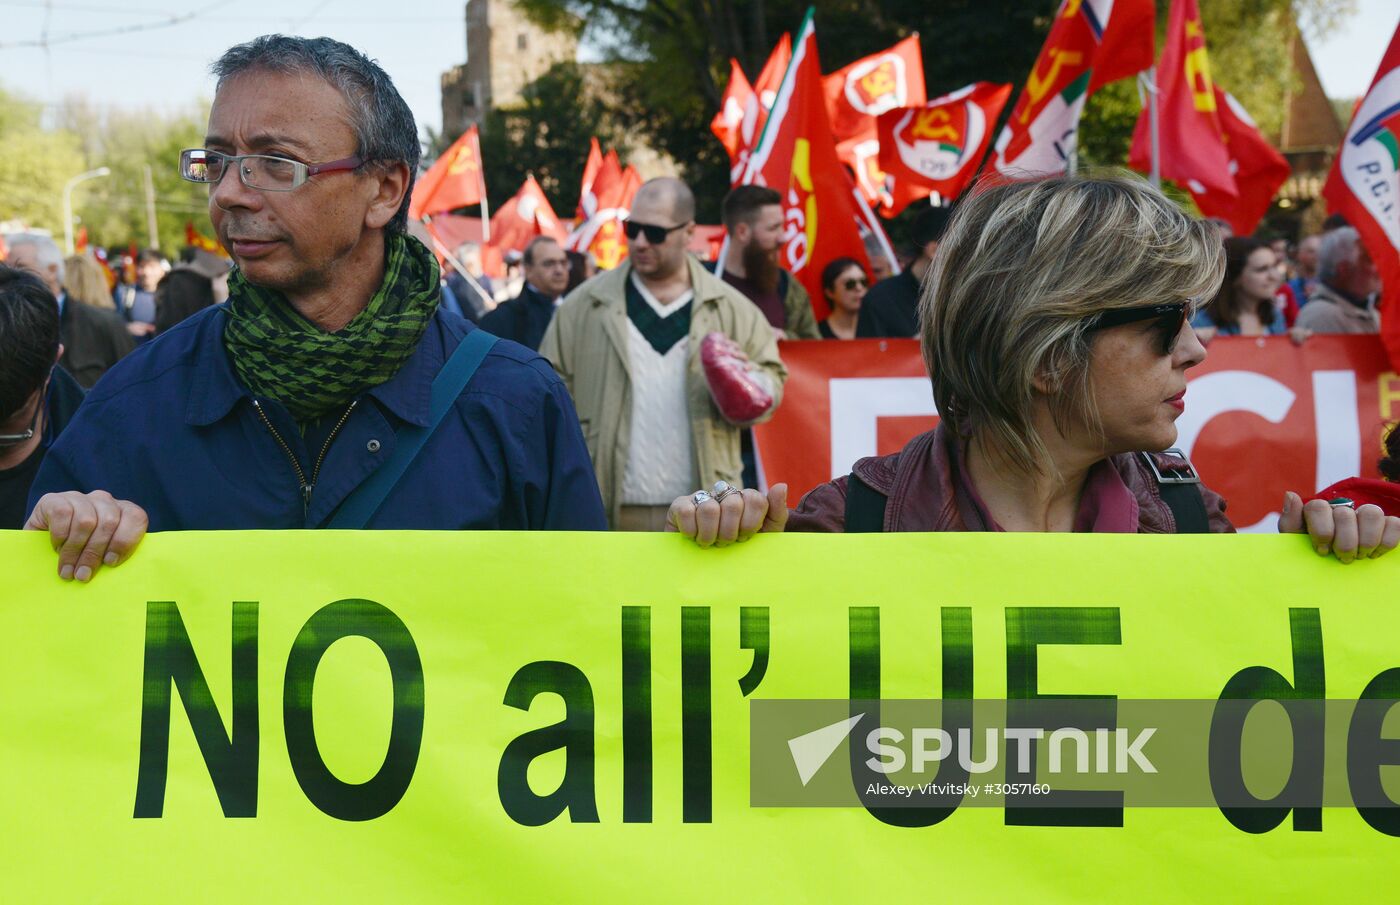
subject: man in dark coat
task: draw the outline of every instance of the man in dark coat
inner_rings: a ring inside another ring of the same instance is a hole
[[[522,259],[525,282],[519,294],[485,315],[479,322],[481,327],[501,338],[511,340],[536,351],[557,307],[561,303],[568,284],[570,272],[568,256],[555,239],[539,235],[526,246]]]
[[[917,252],[915,260],[899,274],[881,281],[872,287],[862,302],[856,333],[856,338],[872,338],[893,337],[910,338],[919,336],[918,309],[920,285],[951,216],[952,207],[930,207],[920,211],[913,224],[912,240]]]

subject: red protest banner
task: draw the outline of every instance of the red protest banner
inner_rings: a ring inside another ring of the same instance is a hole
[[[1206,483],[1227,498],[1231,520],[1239,529],[1272,531],[1285,489],[1310,494],[1350,475],[1377,477],[1383,426],[1400,419],[1400,375],[1391,371],[1377,337],[1318,336],[1298,348],[1285,338],[1218,338],[1210,344],[1208,361],[1189,372],[1186,413],[1178,420],[1178,446],[1191,457]],[[893,453],[915,436],[938,423],[930,387],[915,340],[783,341],[779,352],[789,371],[783,402],[773,419],[755,428],[755,439],[766,483],[788,482],[791,506],[815,485],[848,473],[856,458]]]

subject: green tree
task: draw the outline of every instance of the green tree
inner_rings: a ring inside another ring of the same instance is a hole
[[[134,244],[144,247],[150,243],[147,216],[146,170],[149,166],[156,218],[158,247],[168,255],[174,255],[185,243],[185,223],[192,222],[205,235],[213,235],[207,214],[208,197],[206,188],[181,180],[176,167],[180,150],[201,145],[207,119],[207,104],[200,103],[185,111],[163,116],[151,111],[128,111],[97,108],[82,98],[71,97],[61,106],[58,119],[62,128],[78,137],[89,167],[108,166],[112,175],[94,183],[80,210],[74,206],[92,241],[106,246]]]
[[[77,136],[65,131],[41,129],[41,109],[39,105],[0,89],[0,221],[13,220],[62,235],[62,193],[65,182],[86,169]],[[92,184],[88,183],[74,192],[75,199],[85,199],[85,189]]]
[[[481,140],[483,168],[492,212],[513,195],[529,173],[533,173],[559,217],[570,218],[576,206],[580,176],[591,137],[596,136],[604,147],[616,147],[625,160],[631,145],[618,117],[611,113],[606,86],[596,78],[597,71],[572,62],[557,63],[524,90],[520,104],[492,110],[483,126]],[[445,147],[433,148],[439,154]],[[441,136],[436,143],[445,144]]]

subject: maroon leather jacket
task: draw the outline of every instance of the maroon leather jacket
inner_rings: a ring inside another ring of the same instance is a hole
[[[987,520],[955,475],[957,453],[942,426],[913,439],[898,454],[860,459],[852,470],[865,484],[887,497],[883,530],[887,532],[976,531],[992,530]],[[1138,533],[1176,534],[1176,522],[1170,507],[1163,501],[1157,480],[1140,455],[1121,454],[1108,459],[1138,503]],[[785,531],[833,533],[844,532],[848,475],[812,489],[789,516]],[[1233,533],[1235,529],[1225,514],[1225,500],[1202,484],[1201,488],[1211,533]],[[1159,465],[1164,472],[1181,461],[1169,456],[1159,456]]]

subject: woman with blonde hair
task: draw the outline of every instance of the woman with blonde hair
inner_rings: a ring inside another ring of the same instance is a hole
[[[111,310],[115,310],[114,302],[103,270],[90,253],[68,256],[64,262],[63,288],[67,295],[93,307]]]
[[[1207,355],[1189,323],[1201,299],[1212,297],[1222,282],[1225,264],[1218,234],[1209,223],[1191,219],[1146,181],[1124,175],[1066,177],[982,187],[960,205],[937,251],[921,293],[921,344],[942,423],[895,454],[858,460],[851,474],[811,490],[793,513],[786,512],[786,487],[777,484],[767,494],[720,486],[673,502],[669,525],[705,545],[743,540],[757,531],[1013,531],[1194,533],[1233,531],[1220,496],[1202,485],[1187,459],[1171,450],[1185,405],[1186,373]],[[1392,528],[1376,506],[1337,514],[1338,524],[1354,518],[1364,553],[1400,542],[1400,520]]]

